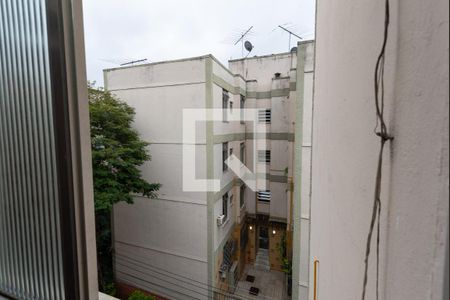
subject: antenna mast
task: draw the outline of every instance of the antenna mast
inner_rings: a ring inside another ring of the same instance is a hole
[[[280,25],[278,25],[278,27],[285,31],[289,33],[289,39],[288,52],[291,48],[291,35],[293,35],[301,40],[303,40],[303,38],[289,30],[284,27]]]
[[[145,59],[142,59],[128,62],[120,64],[120,66],[123,66],[136,63],[147,61],[146,57]]]
[[[235,45],[241,41],[241,50],[242,48],[241,52],[242,58],[244,55],[243,56],[244,52],[244,37],[250,32],[253,27],[252,25],[251,27],[242,34],[241,33],[241,37],[233,44]]]

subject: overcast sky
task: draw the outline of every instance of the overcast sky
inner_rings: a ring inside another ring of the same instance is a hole
[[[122,63],[145,58],[152,62],[212,54],[227,66],[228,58],[241,58],[241,45],[232,45],[239,37],[239,33],[253,26],[252,34],[246,38],[255,46],[250,56],[276,53],[288,51],[289,34],[276,27],[282,24],[306,39],[312,39],[314,35],[314,26],[315,4],[314,0],[152,0],[84,0],[85,35],[88,80],[95,80],[98,86],[103,86],[103,69],[117,67]],[[292,36],[291,47],[295,46],[298,39]]]

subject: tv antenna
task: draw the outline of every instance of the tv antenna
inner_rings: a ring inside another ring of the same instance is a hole
[[[143,59],[131,61],[124,63],[120,64],[120,66],[130,65],[130,64],[134,65],[133,64],[147,61],[146,57],[145,59]]]
[[[298,35],[294,33],[288,29],[280,25],[278,25],[278,27],[285,31],[289,33],[289,41],[288,50],[292,49],[291,48],[291,37],[292,35],[300,39],[301,40],[303,40],[303,38]]]
[[[244,37],[249,34],[253,26],[251,26],[251,27],[241,34],[239,38],[234,44],[235,45],[237,45],[240,41],[241,43],[241,53],[242,57],[244,56]],[[245,42],[247,45],[249,44],[251,46],[249,51],[247,48],[247,46],[245,48],[250,52],[253,48],[253,47],[250,42],[247,41]]]

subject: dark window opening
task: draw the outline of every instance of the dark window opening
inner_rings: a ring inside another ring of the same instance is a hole
[[[223,118],[223,122],[227,122],[228,120],[228,110],[229,98],[229,94],[227,90],[223,89],[222,92],[222,102]]]
[[[229,198],[228,193],[225,193],[222,198],[222,215],[225,215],[224,220],[227,220],[228,216],[228,200]]]
[[[228,169],[228,164],[227,166],[226,161],[228,158],[228,144],[227,142],[222,144],[223,150],[222,148],[223,164],[223,171],[227,171]]]

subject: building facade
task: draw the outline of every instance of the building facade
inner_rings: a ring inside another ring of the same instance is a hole
[[[379,269],[376,263],[377,252],[376,229],[373,234],[368,265],[366,299],[448,299],[449,154],[449,108],[448,69],[449,1],[438,1],[430,5],[419,0],[412,0],[407,3],[403,1],[390,1],[390,23],[386,47],[384,83],[385,99],[384,112],[388,134],[395,138],[385,143],[382,166],[379,253]],[[376,113],[374,94],[374,70],[383,42],[386,2],[359,3],[345,0],[317,2],[313,138],[310,228],[304,225],[301,231],[310,229],[310,250],[302,243],[301,251],[309,252],[304,261],[300,255],[300,269],[307,270],[299,273],[292,299],[331,299],[361,299],[365,274],[365,262],[367,242],[372,215],[380,139],[374,132],[376,124]],[[377,294],[377,272],[379,277]]]
[[[305,61],[312,61],[313,43],[307,42],[287,53],[229,61],[229,70],[211,55],[193,58],[105,70],[105,88],[136,109],[135,126],[144,140],[150,142],[151,161],[142,167],[143,176],[150,182],[158,182],[163,185],[156,200],[136,196],[134,205],[120,204],[114,208],[114,256],[117,281],[144,289],[169,298],[208,298],[236,292],[236,284],[246,264],[255,264],[266,270],[281,270],[282,256],[280,248],[291,249],[295,200],[293,191],[295,124],[304,120],[296,114],[311,102],[312,81],[305,81],[305,74],[313,72],[305,68]],[[183,187],[183,123],[183,109],[223,109],[222,121],[197,122],[195,142],[191,144],[195,149],[195,177],[201,179],[218,179],[221,187],[215,191],[186,191]],[[264,189],[251,190],[228,166],[224,161],[233,154],[257,177],[257,183],[265,182]],[[257,124],[238,118],[227,119],[234,114],[242,114],[240,108],[257,110]],[[262,126],[265,131],[261,136],[255,129]]]

